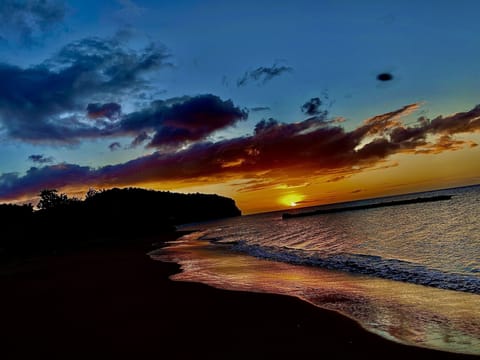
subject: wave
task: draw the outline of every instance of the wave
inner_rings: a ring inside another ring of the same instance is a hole
[[[245,253],[254,257],[277,261],[300,265],[305,265],[346,272],[377,277],[445,289],[480,294],[480,278],[464,274],[446,272],[403,260],[395,259],[389,259],[374,255],[344,253],[333,255],[323,254],[317,251],[313,252],[285,247],[264,246],[241,241],[221,242],[223,246],[228,246],[234,251]]]

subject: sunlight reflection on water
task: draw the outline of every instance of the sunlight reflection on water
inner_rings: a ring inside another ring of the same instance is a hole
[[[395,341],[407,344],[469,354],[480,354],[480,322],[479,295],[439,289],[406,283],[338,272],[259,259],[238,253],[234,253],[203,240],[198,240],[194,233],[179,243],[172,243],[168,247],[153,252],[149,255],[154,259],[179,263],[182,268],[182,272],[173,276],[174,280],[200,282],[223,289],[282,294],[296,296],[317,306],[339,312],[357,321],[368,330]]]

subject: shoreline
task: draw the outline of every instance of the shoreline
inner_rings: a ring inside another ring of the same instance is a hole
[[[83,250],[66,254],[33,257],[24,262],[0,269],[2,295],[0,303],[5,312],[1,334],[3,352],[8,359],[21,359],[46,356],[50,358],[127,358],[144,359],[156,356],[182,359],[199,358],[265,358],[314,356],[347,357],[366,355],[370,358],[425,358],[429,356],[439,359],[474,359],[478,356],[446,352],[404,345],[383,338],[366,330],[353,320],[339,313],[323,309],[298,298],[284,295],[224,290],[197,283],[173,281],[168,278],[181,270],[178,264],[151,260],[147,254],[152,249],[152,244],[175,240],[184,233],[173,233],[143,240],[136,243],[103,248]]]

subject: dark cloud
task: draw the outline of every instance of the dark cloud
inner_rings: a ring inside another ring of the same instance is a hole
[[[304,114],[311,116],[319,115],[320,114],[324,112],[320,109],[322,105],[322,100],[318,97],[314,97],[316,98],[312,98],[308,101],[302,105],[301,110]]]
[[[259,122],[256,125],[254,129],[254,134],[257,135],[263,133],[265,133],[279,127],[280,125],[279,121],[273,118],[268,118],[270,119],[263,119]]]
[[[29,156],[28,159],[29,160],[35,163],[43,164],[48,163],[52,163],[53,161],[53,157],[46,157],[42,154],[33,154]]]
[[[316,97],[312,98],[308,101],[302,105],[301,110],[304,113],[311,116],[317,115],[320,111],[319,109],[322,104],[320,98]]]
[[[119,118],[121,114],[121,105],[111,102],[113,103],[107,103],[103,104],[97,103],[92,103],[88,104],[86,109],[87,111],[87,116],[92,119],[102,118],[106,118],[110,120],[115,120]]]
[[[272,109],[269,107],[263,106],[259,106],[261,107],[256,107],[250,108],[250,111],[254,112],[267,111]]]
[[[120,131],[137,133],[141,134],[146,131],[154,131],[153,137],[148,146],[153,147],[177,147],[187,143],[202,140],[214,132],[221,129],[234,124],[240,120],[246,119],[248,115],[246,111],[234,106],[231,100],[225,101],[214,95],[208,94],[194,97],[185,97],[166,100],[159,100],[152,102],[150,107],[143,110],[129,114],[123,118],[120,124]]]
[[[439,116],[431,120],[424,118],[421,120],[425,122],[424,127],[433,133],[448,134],[462,133],[478,131],[480,127],[480,105],[478,105],[469,111],[457,113],[453,115],[445,117]]]
[[[60,164],[31,169],[23,176],[13,173],[0,175],[0,199],[5,200],[34,195],[44,188],[60,188],[64,186],[103,187],[124,186],[166,181],[221,181],[242,178],[258,179],[261,173],[263,181],[252,183],[251,191],[265,187],[265,177],[276,180],[277,184],[285,179],[292,179],[299,184],[305,181],[305,172],[312,176],[323,176],[328,181],[338,181],[369,168],[384,167],[386,159],[391,155],[401,153],[432,153],[459,149],[464,146],[475,146],[475,143],[454,139],[453,134],[480,131],[479,108],[445,117],[438,117],[432,120],[423,119],[413,128],[403,126],[399,119],[418,108],[418,104],[411,104],[394,111],[372,117],[355,129],[348,131],[336,124],[326,124],[321,120],[314,118],[295,123],[281,123],[274,119],[263,120],[256,125],[254,135],[214,142],[197,143],[184,150],[173,152],[157,152],[120,164],[95,169],[71,164]]]
[[[59,189],[71,184],[82,184],[88,182],[93,172],[90,168],[72,164],[57,164],[38,168],[36,167],[31,167],[24,176],[20,176],[16,173],[8,173],[0,175],[0,198],[13,198],[27,194],[35,196],[42,190],[46,188],[53,188]],[[48,183],[48,187],[41,186]]]
[[[2,0],[0,3],[0,32],[2,38],[15,41],[27,46],[35,45],[49,32],[58,25],[62,23],[66,14],[66,6],[63,0]]]
[[[130,50],[114,39],[87,38],[66,45],[57,53],[42,64],[26,68],[0,63],[0,76],[2,83],[0,90],[0,122],[9,137],[31,143],[64,144],[76,144],[82,139],[122,136],[133,137],[132,146],[137,146],[146,141],[146,132],[152,136],[147,146],[174,148],[189,143],[205,139],[214,132],[247,118],[248,112],[233,105],[232,100],[223,100],[209,93],[192,97],[187,96],[153,101],[144,109],[123,115],[121,105],[116,102],[99,102],[94,100],[114,97],[119,98],[141,94],[149,83],[143,75],[156,69],[172,66],[168,61],[169,55],[165,49],[152,44],[141,50]]]
[[[172,65],[168,62],[169,55],[165,49],[152,44],[141,50],[129,50],[116,40],[95,38],[87,38],[66,45],[54,56],[41,64],[27,68],[6,64],[0,64],[0,76],[2,83],[0,90],[0,119],[10,137],[29,142],[62,143],[76,143],[79,138],[98,137],[110,134],[113,130],[105,127],[104,123],[94,123],[82,121],[87,104],[94,98],[126,95],[147,85],[143,75],[147,72]]]
[[[251,82],[256,82],[262,84],[262,85],[269,81],[275,77],[279,76],[284,73],[293,71],[293,68],[286,66],[279,66],[275,64],[271,67],[259,67],[254,70],[245,72],[243,76],[237,80],[237,87],[244,86]]]
[[[120,149],[121,148],[121,144],[118,142],[114,142],[112,143],[108,146],[110,150],[111,151],[115,151]]]
[[[143,131],[133,139],[130,145],[131,148],[134,148],[138,146],[143,144],[146,141],[151,139],[151,135],[150,137],[147,132]]]
[[[307,205],[307,206],[311,204],[318,204],[321,200],[325,200],[323,199],[315,199],[313,200],[305,200],[297,201],[294,203],[298,206],[303,205]]]

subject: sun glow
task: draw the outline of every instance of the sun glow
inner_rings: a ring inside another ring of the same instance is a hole
[[[285,206],[293,207],[297,206],[299,202],[303,200],[305,197],[304,195],[296,193],[289,193],[279,198],[279,203]]]

